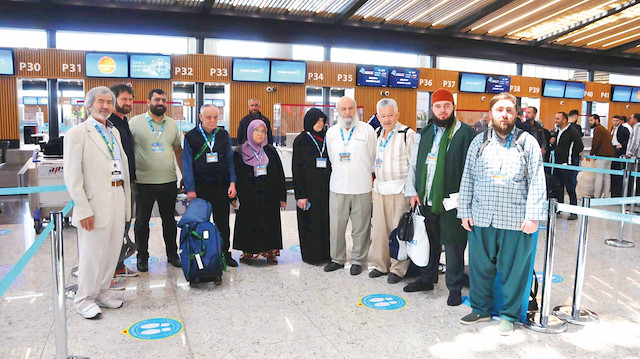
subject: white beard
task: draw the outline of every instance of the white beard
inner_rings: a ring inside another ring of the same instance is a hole
[[[353,117],[354,118],[345,118],[341,117],[338,113],[337,117],[337,121],[340,127],[344,128],[348,128],[352,127],[355,123],[359,121],[359,116],[357,111]]]

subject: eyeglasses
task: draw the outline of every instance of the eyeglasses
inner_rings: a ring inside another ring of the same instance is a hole
[[[267,133],[265,130],[257,129],[252,132],[255,134],[263,134],[263,135]]]

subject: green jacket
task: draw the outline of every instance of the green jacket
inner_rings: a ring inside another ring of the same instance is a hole
[[[464,167],[468,148],[474,137],[478,134],[475,129],[464,123],[460,122],[461,126],[455,133],[451,139],[445,158],[445,192],[443,197],[446,198],[452,193],[458,193]],[[457,209],[453,209],[442,214],[441,219],[441,237],[440,239],[442,244],[463,244],[467,239],[467,232],[461,225],[461,220],[457,218]],[[424,168],[427,155],[430,150],[434,140],[434,133],[433,129],[434,123],[431,123],[420,131],[420,141],[418,151],[416,166],[416,182],[420,181],[420,174]],[[415,189],[420,188],[420,184],[415,182]]]

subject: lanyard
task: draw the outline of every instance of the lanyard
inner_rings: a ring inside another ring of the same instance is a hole
[[[96,129],[99,133],[107,146],[108,149],[112,159],[115,160],[114,150],[115,146],[113,134],[112,133],[108,131],[110,135],[111,142],[110,144],[107,140],[105,136],[99,127],[97,123],[93,123]]]
[[[390,139],[394,133],[395,130],[392,130],[384,143],[384,145],[382,139],[380,141],[380,146],[382,147],[383,151],[387,148],[386,147]]]
[[[344,129],[340,128],[341,137],[343,142],[343,146],[346,148],[348,145],[350,141],[354,131],[355,127],[355,124],[350,131],[349,136],[346,142],[345,141],[343,130]]]
[[[509,149],[510,147],[511,142],[513,137],[513,133],[511,133],[507,139],[507,141],[505,145],[505,148]]]
[[[215,129],[212,133],[211,138],[207,138],[207,137],[201,125],[197,128],[199,128],[200,132],[204,138],[206,143],[212,153],[215,145],[215,137],[218,131],[218,128]]]
[[[159,141],[160,136],[161,137],[164,127],[164,122],[162,125],[158,133],[156,135],[156,132],[153,125],[152,126],[152,122],[151,118],[148,113],[146,113],[146,117],[147,119],[152,132],[155,136],[156,137],[156,141]]]
[[[260,155],[259,157],[258,155],[254,149],[252,148],[254,155],[258,161],[258,165],[261,165],[263,154],[264,156],[264,150],[262,149],[261,148]]]
[[[452,130],[449,135],[448,139],[450,140],[452,138],[456,123],[457,119],[454,119],[453,123],[451,124],[452,128]],[[435,141],[437,134],[437,126],[434,122],[434,137],[433,141],[435,142]],[[446,128],[443,128],[443,131],[446,131]]]
[[[320,148],[315,138],[307,131],[307,133],[311,139],[312,139],[318,150],[321,158],[322,157],[325,149],[326,141],[327,140],[323,141],[322,151]]]

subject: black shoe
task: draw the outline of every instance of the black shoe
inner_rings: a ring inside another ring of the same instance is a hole
[[[216,286],[218,286],[222,284],[222,280],[221,276],[216,276],[213,281]]]
[[[334,262],[330,262],[324,267],[324,271],[327,272],[331,272],[340,269],[344,268],[344,265],[339,264]]]
[[[449,294],[447,301],[447,305],[450,306],[458,306],[463,303],[462,302],[461,293],[460,291],[450,291]]]
[[[137,268],[139,272],[148,272],[148,259],[144,260],[142,260],[138,259]]]
[[[578,218],[577,214],[573,213],[569,215],[567,219],[568,220],[576,220]]]
[[[390,284],[395,284],[401,281],[403,279],[394,273],[390,273],[388,277],[387,282]]]
[[[175,267],[181,267],[181,262],[179,258],[177,257],[169,259],[168,258],[168,263],[169,263]]]
[[[350,274],[356,276],[354,275],[358,275],[363,271],[362,266],[356,264],[352,264],[350,270]]]
[[[404,293],[405,292],[412,292],[425,291],[429,291],[434,289],[434,285],[430,283],[424,283],[419,280],[410,283],[403,288]]]
[[[389,273],[384,273],[376,269],[374,269],[370,272],[369,273],[369,277],[372,278],[376,278],[380,277],[384,275],[386,275]]]
[[[234,260],[231,254],[231,252],[226,252],[225,257],[225,261],[227,266],[232,267],[238,267],[238,265],[237,261]]]

